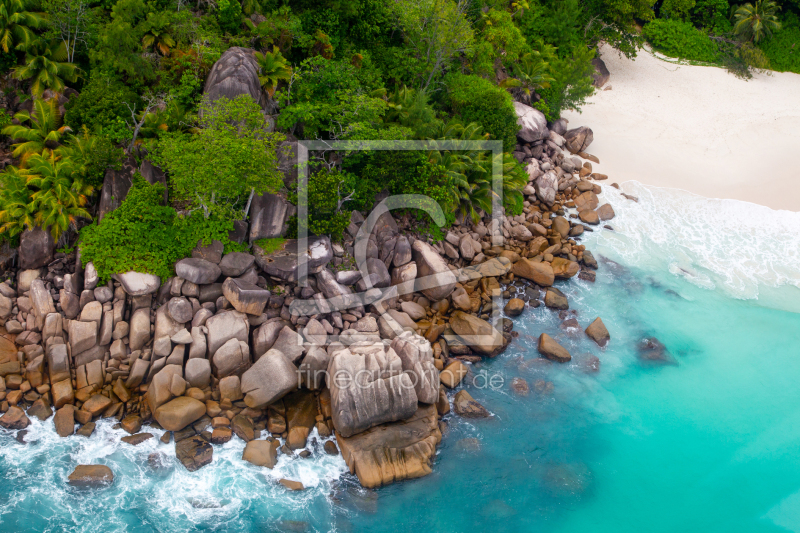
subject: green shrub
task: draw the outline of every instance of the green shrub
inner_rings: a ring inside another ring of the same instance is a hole
[[[84,124],[94,133],[99,133],[104,129],[109,130],[115,128],[118,123],[131,119],[131,114],[127,104],[132,107],[139,101],[139,97],[131,90],[113,77],[100,73],[92,75],[89,81],[77,97],[72,98],[65,106],[66,111],[64,119],[66,124],[74,131],[79,131]]]
[[[683,59],[713,63],[718,61],[718,46],[704,33],[694,27],[691,23],[674,20],[656,19],[645,25],[643,32],[644,36],[653,46],[657,50],[669,56]]]
[[[769,60],[771,68],[777,71],[786,72],[792,72],[800,74],[800,28],[794,26],[792,27],[787,27],[777,32],[770,38],[760,43],[760,47]]]
[[[80,232],[80,246],[83,265],[92,261],[103,284],[111,275],[132,270],[159,275],[163,281],[172,276],[174,263],[189,256],[200,239],[206,244],[215,239],[225,243],[225,252],[245,250],[246,246],[229,241],[228,234],[233,228],[233,221],[213,217],[205,218],[197,211],[186,217],[179,216],[173,208],[160,205],[163,198],[164,186],[159,183],[149,184],[137,173],[126,198],[118,208],[105,216],[102,222],[84,227]]]
[[[492,140],[501,140],[505,151],[512,151],[516,143],[516,134],[519,128],[511,96],[503,89],[498,87],[489,81],[474,75],[466,75],[458,73],[451,73],[445,79],[450,106],[454,112],[460,116],[465,124],[473,122],[480,124],[484,131],[491,135]]]

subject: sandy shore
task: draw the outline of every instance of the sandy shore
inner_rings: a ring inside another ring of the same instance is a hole
[[[570,128],[588,124],[593,129],[595,139],[589,150],[602,161],[595,168],[620,184],[628,180],[637,180],[645,184],[682,189],[708,197],[745,200],[778,209],[800,211],[800,169],[795,159],[800,153],[800,75],[788,73],[758,75],[749,81],[742,81],[721,68],[676,65],[658,59],[643,50],[633,62],[606,45],[601,54],[611,74],[608,84],[613,89],[597,91],[581,113],[565,112]]]

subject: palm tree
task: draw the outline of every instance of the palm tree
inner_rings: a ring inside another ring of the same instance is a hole
[[[773,0],[757,0],[755,5],[748,3],[741,6],[737,9],[734,15],[735,22],[734,27],[735,33],[756,43],[766,36],[771,36],[773,32],[780,29],[780,22],[778,21],[777,12],[780,8]]]
[[[21,163],[24,168],[29,157],[35,154],[47,154],[58,147],[62,137],[66,132],[71,131],[68,126],[62,126],[62,118],[55,98],[46,101],[39,98],[33,100],[33,114],[23,110],[13,117],[19,121],[21,125],[9,125],[3,129],[2,133],[19,142],[13,145],[14,149],[11,155],[21,159]],[[31,125],[24,125],[27,121]]]
[[[36,225],[35,221],[36,215],[36,207],[31,197],[32,192],[27,186],[28,171],[10,165],[0,175],[0,235],[5,235],[12,238],[20,234],[27,229],[33,229]]]
[[[277,47],[273,47],[273,52],[256,52],[255,57],[259,67],[259,82],[271,99],[276,91],[278,82],[282,80],[290,80],[292,73],[292,69]]]
[[[30,51],[26,53],[25,64],[14,69],[13,75],[16,79],[25,80],[31,79],[31,91],[34,96],[40,96],[47,88],[59,94],[65,89],[64,79],[71,82],[77,81],[78,70],[77,66],[66,61],[67,57],[67,51],[64,43],[55,41],[47,42],[40,40],[31,46]]]
[[[14,49],[24,51],[36,41],[36,36],[31,28],[40,28],[46,23],[44,14],[26,11],[24,0],[0,0],[0,46],[5,54]]]
[[[37,208],[34,219],[37,226],[49,229],[54,240],[58,240],[62,233],[68,229],[79,217],[91,219],[89,212],[84,208],[93,189],[79,178],[73,178],[73,166],[71,160],[67,158],[58,161],[55,154],[51,153],[47,156],[36,155],[30,158],[30,174],[27,180],[27,187],[37,189],[30,197]]]
[[[163,56],[169,55],[171,48],[175,46],[175,41],[165,29],[153,27],[144,35],[142,40],[143,46],[146,50],[152,47],[160,51]]]
[[[525,54],[515,66],[515,72],[516,78],[508,78],[499,84],[504,88],[519,88],[524,92],[527,97],[531,97],[531,92],[541,88],[548,88],[554,79],[549,74],[549,65],[542,57],[538,50],[530,53]]]
[[[416,90],[405,86],[397,89],[387,100],[387,110],[384,120],[388,122],[397,122],[402,126],[407,127],[413,130],[417,138],[426,138],[434,135],[441,125],[441,121],[436,118],[435,112],[428,102],[428,93],[423,89]]]

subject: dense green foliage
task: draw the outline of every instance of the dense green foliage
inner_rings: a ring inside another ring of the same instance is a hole
[[[644,29],[644,35],[655,49],[673,57],[678,57],[694,61],[715,62],[718,56],[718,48],[708,35],[698,30],[690,23],[672,19],[657,19],[646,25]]]
[[[103,235],[105,226],[113,227],[103,245],[132,250],[136,260],[105,259],[104,274],[136,264],[164,274],[167,263],[185,252],[194,233],[219,234],[246,210],[254,194],[283,191],[284,168],[278,169],[279,147],[286,136],[325,141],[395,140],[502,141],[504,153],[496,155],[464,145],[458,150],[431,145],[431,151],[311,151],[308,171],[309,231],[341,236],[353,209],[368,210],[382,193],[428,195],[438,203],[451,222],[457,215],[477,219],[496,205],[495,188],[502,186],[506,213],[521,213],[527,174],[511,154],[518,140],[514,101],[540,109],[551,122],[567,110],[580,110],[594,90],[592,78],[598,46],[603,41],[632,58],[645,39],[666,55],[724,66],[743,78],[759,67],[800,72],[799,0],[755,0],[522,0],[224,0],[188,2],[181,0],[0,0],[0,73],[14,110],[0,115],[0,128],[14,161],[0,176],[0,234],[14,238],[24,229],[41,223],[71,246],[79,218],[88,219],[107,170],[148,159],[167,173],[171,207],[157,205],[152,189],[128,203],[127,213],[108,217],[83,237]],[[209,103],[202,96],[211,68],[227,49],[237,46],[252,49],[261,92],[258,104],[246,96]],[[157,244],[118,244],[134,235],[125,224],[140,230],[149,224],[186,241],[155,259]],[[414,209],[419,225],[434,236],[442,233]],[[131,204],[147,209],[146,220],[132,221]],[[492,180],[493,163],[503,168],[502,183]],[[172,209],[191,214],[179,218]]]
[[[282,185],[282,175],[277,169],[277,144],[286,138],[280,133],[269,133],[259,107],[248,95],[242,95],[233,100],[223,99],[202,103],[197,124],[198,133],[167,132],[161,137],[153,154],[153,160],[169,173],[172,196],[194,208],[202,208],[206,216],[213,211],[219,216],[230,217],[243,208],[251,193],[259,194],[276,192]]]
[[[465,123],[474,122],[480,124],[484,131],[490,134],[492,140],[501,140],[505,150],[511,151],[516,143],[516,132],[519,130],[511,96],[503,89],[483,78],[473,75],[465,75],[457,73],[451,73],[446,79],[447,92],[450,107]]]
[[[186,217],[178,215],[173,207],[161,206],[164,188],[161,183],[149,184],[140,176],[136,176],[126,198],[119,207],[104,217],[102,223],[86,226],[81,231],[80,250],[83,263],[92,262],[97,270],[102,284],[113,274],[131,270],[158,275],[163,281],[173,275],[173,266],[175,262],[190,255],[193,248],[201,241],[207,245],[213,240],[218,240],[225,244],[225,252],[241,250],[245,247],[229,241],[228,234],[233,228],[232,221],[215,217],[204,218],[198,211]]]

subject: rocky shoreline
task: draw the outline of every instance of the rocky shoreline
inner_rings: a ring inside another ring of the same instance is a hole
[[[598,264],[579,238],[615,215],[609,204],[600,205],[601,181],[608,177],[591,172],[590,128],[567,129],[563,120],[548,125],[541,112],[516,103],[521,128],[514,156],[526,166],[529,177],[523,214],[494,221],[488,216],[477,225],[458,221],[439,243],[422,240],[410,220],[383,214],[369,233],[360,232],[365,216],[354,211],[343,243],[331,243],[327,237],[310,238],[307,252],[289,239],[275,252],[223,253],[221,242],[196,247],[191,257],[175,263],[175,277],[166,280],[144,273],[124,272],[102,286],[91,262],[83,267],[78,253],[53,255],[45,240],[29,237],[19,256],[24,269],[7,272],[0,293],[0,426],[23,442],[30,417],[53,421],[58,435],[91,437],[97,418],[113,418],[130,435],[122,440],[134,446],[152,437],[147,426],[165,429],[163,443],[175,442],[177,459],[191,472],[213,461],[213,446],[237,437],[247,443],[242,458],[258,467],[273,468],[280,453],[301,459],[311,454],[310,433],[337,438],[325,442],[324,453],[340,454],[365,488],[427,475],[445,426],[444,415],[473,418],[491,417],[491,406],[480,405],[459,385],[469,377],[471,364],[500,353],[516,338],[511,318],[543,303],[576,328],[579,324],[558,284],[575,277],[592,283]],[[104,465],[78,465],[69,483],[93,486],[112,482],[114,474]],[[542,358],[558,363],[570,362],[571,354],[543,331],[537,345]],[[611,338],[600,317],[584,327],[587,335],[603,348]],[[366,238],[366,260],[355,269],[356,238]],[[519,377],[509,385],[517,393],[528,393],[529,384]],[[304,488],[297,480],[280,480],[290,491]],[[302,263],[308,268],[307,284],[298,283]],[[163,459],[153,454],[150,462],[157,465]],[[601,362],[595,357],[590,364],[596,370]]]

